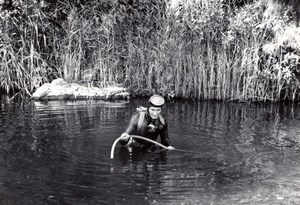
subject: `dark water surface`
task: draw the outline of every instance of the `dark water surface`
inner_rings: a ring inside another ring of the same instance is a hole
[[[129,153],[127,148],[116,147],[114,160],[110,160],[110,152],[113,142],[124,130],[131,115],[138,105],[146,105],[144,100],[133,100],[129,102],[39,102],[9,103],[1,102],[0,113],[0,204],[151,204],[227,204],[231,205],[246,204],[300,204],[300,106],[284,105],[272,105],[202,102],[169,102],[163,111],[169,123],[169,131],[173,146],[179,149],[189,150],[191,152],[175,151],[146,154]]]

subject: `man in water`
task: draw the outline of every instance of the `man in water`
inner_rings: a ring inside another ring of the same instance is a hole
[[[168,127],[167,122],[161,115],[161,109],[165,102],[165,100],[162,96],[158,95],[154,95],[149,99],[147,108],[141,107],[137,108],[137,112],[131,117],[129,124],[125,132],[121,136],[120,145],[132,145],[137,144],[144,148],[148,151],[153,151],[155,147],[153,143],[140,139],[132,139],[129,135],[136,135],[140,136],[156,141],[159,135],[160,136],[162,144],[167,147],[168,150],[176,149],[170,145],[170,140],[168,134]]]

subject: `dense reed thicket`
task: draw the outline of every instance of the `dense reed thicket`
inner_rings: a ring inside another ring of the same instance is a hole
[[[135,1],[113,0],[73,1],[59,0],[54,3],[49,0],[34,1],[6,0],[0,6],[1,10],[0,55],[1,60],[0,71],[1,89],[8,93],[31,93],[42,84],[60,76],[68,81],[89,80],[98,81],[103,86],[116,83],[122,83],[131,89],[132,93],[143,95],[159,93],[167,97],[179,97],[197,99],[237,100],[244,101],[275,101],[286,100],[299,101],[300,41],[300,34],[297,4],[288,4],[275,0],[190,0],[186,1],[162,0],[139,0]]]

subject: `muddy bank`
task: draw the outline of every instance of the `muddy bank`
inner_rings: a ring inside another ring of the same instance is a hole
[[[50,83],[46,83],[37,89],[32,95],[32,99],[37,100],[125,100],[129,99],[130,95],[129,91],[126,88],[118,86],[112,86],[103,88],[92,86],[83,85],[79,83],[69,83],[64,80],[60,78],[54,80]]]

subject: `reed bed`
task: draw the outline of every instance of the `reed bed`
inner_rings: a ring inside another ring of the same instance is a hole
[[[2,21],[0,56],[2,62],[0,71],[1,89],[8,93],[31,93],[42,84],[58,77],[62,77],[68,81],[82,81],[88,76],[88,81],[97,81],[99,85],[122,84],[130,88],[132,93],[139,95],[149,95],[159,93],[169,98],[175,98],[250,101],[276,101],[285,100],[298,101],[299,81],[295,74],[299,65],[300,47],[291,47],[297,40],[280,40],[280,34],[285,33],[290,14],[286,12],[280,18],[275,15],[266,16],[269,6],[265,1],[256,0],[244,5],[226,4],[222,1],[204,0],[190,0],[181,5],[174,5],[169,1],[160,0],[140,1],[132,4],[119,1],[94,0],[88,3],[82,1],[72,2],[60,0],[55,3],[32,2],[27,5],[19,5],[0,14]],[[300,28],[296,27],[292,35],[296,39]],[[281,31],[273,30],[277,26],[281,26]],[[273,49],[265,49],[270,43]],[[274,38],[279,43],[273,45]],[[289,63],[292,59],[294,64]]]

